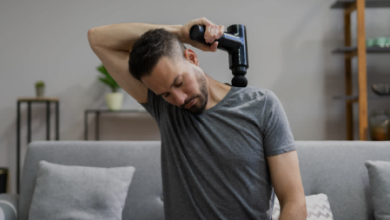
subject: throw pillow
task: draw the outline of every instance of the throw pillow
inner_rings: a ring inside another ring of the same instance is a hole
[[[129,186],[136,168],[130,166],[126,167],[105,168],[76,166],[71,166],[55,164],[40,160],[37,175],[36,183],[29,212],[29,220],[59,220],[72,219],[95,220],[102,219],[107,220],[116,219],[114,220],[122,219],[122,213]]]
[[[371,160],[365,162],[365,165],[368,170],[370,185],[370,192],[374,208],[374,214],[376,220],[390,220],[390,166],[390,162],[380,161],[369,161]]]
[[[307,220],[315,220],[319,219],[324,220],[333,220],[333,216],[328,199],[327,195],[323,194],[319,194],[315,195],[305,196],[306,200],[307,216]],[[275,195],[274,207],[272,217],[273,220],[278,220],[280,215],[280,206],[279,201]]]

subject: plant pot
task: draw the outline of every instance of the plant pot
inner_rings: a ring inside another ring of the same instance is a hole
[[[123,93],[119,92],[114,92],[116,93],[108,93],[105,95],[106,101],[107,106],[109,110],[115,111],[116,110],[120,110],[122,108],[123,100]]]
[[[39,97],[44,97],[44,89],[46,88],[42,87],[36,87],[36,96]]]
[[[386,111],[388,110],[381,109],[383,110],[375,110],[370,114],[369,121],[371,139],[375,141],[383,141],[390,140],[390,114]]]

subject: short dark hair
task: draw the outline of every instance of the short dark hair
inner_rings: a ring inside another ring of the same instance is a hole
[[[159,29],[149,30],[142,35],[134,44],[132,49],[130,53],[129,62],[129,70],[133,77],[140,81],[141,81],[141,77],[150,75],[152,71],[158,62],[161,57],[165,56],[174,60],[179,57],[184,58],[184,52],[186,48],[183,43],[179,40],[177,36],[170,32],[162,28]],[[178,54],[180,50],[180,54]]]

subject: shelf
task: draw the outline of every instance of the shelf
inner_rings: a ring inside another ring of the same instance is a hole
[[[357,52],[357,47],[340,47],[332,51],[333,54],[341,54]],[[366,49],[367,53],[390,53],[390,48],[372,47],[367,47]]]
[[[88,109],[86,110],[85,111],[85,112],[90,113],[99,113],[97,112],[102,113],[147,113],[147,111],[145,110],[131,109],[127,109],[115,110],[115,111],[107,109]]]
[[[332,99],[337,100],[351,100],[358,101],[358,97],[357,95],[355,96],[347,96],[343,95],[345,96],[333,96]],[[368,100],[383,99],[390,99],[390,96],[368,96],[367,98]]]
[[[55,97],[20,97],[19,99],[18,97],[18,102],[49,102],[47,101],[52,102],[59,102],[59,98]]]
[[[333,9],[339,9],[343,12],[344,36],[345,43],[343,47],[336,48],[331,52],[334,54],[344,54],[345,64],[345,68],[344,68],[346,76],[352,75],[353,65],[352,59],[357,56],[358,60],[358,91],[361,92],[356,95],[346,95],[348,94],[352,94],[353,82],[352,78],[348,77],[345,83],[346,90],[344,95],[337,95],[332,97],[333,100],[340,100],[345,102],[346,106],[345,110],[346,114],[345,120],[346,124],[346,134],[347,140],[354,140],[354,113],[353,103],[358,103],[358,112],[359,124],[358,128],[359,140],[363,141],[368,139],[368,116],[367,112],[368,106],[368,101],[378,100],[382,103],[384,99],[390,100],[390,96],[382,96],[370,94],[367,94],[369,89],[367,83],[366,71],[367,65],[367,61],[366,54],[381,54],[390,53],[390,48],[372,47],[367,47],[365,42],[359,41],[365,37],[366,32],[364,22],[365,24],[365,8],[390,8],[390,0],[333,0],[333,3],[330,8]],[[351,46],[352,38],[352,13],[356,13],[356,19],[357,37],[359,45]],[[366,100],[359,101],[359,94],[363,95]]]
[[[390,0],[366,0],[365,3],[366,8],[383,8],[390,7]],[[347,8],[356,1],[354,0],[338,0],[332,4],[331,7],[333,9],[342,9]]]

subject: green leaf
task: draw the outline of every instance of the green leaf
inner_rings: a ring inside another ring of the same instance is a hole
[[[104,78],[99,78],[100,81],[109,86],[112,87],[112,86],[111,82]]]
[[[36,87],[44,87],[45,85],[44,81],[37,81],[35,84]]]
[[[100,77],[99,80],[103,82],[105,84],[109,86],[110,86],[113,91],[116,91],[117,88],[120,88],[119,84],[115,81],[104,66],[102,63],[101,65],[96,68],[99,72],[105,76],[106,77]]]
[[[108,80],[113,84],[115,84],[116,83],[114,79],[109,75],[105,78]]]
[[[106,69],[103,65],[99,65],[101,66],[97,67],[97,70],[101,73],[105,75],[109,75],[108,71]]]

